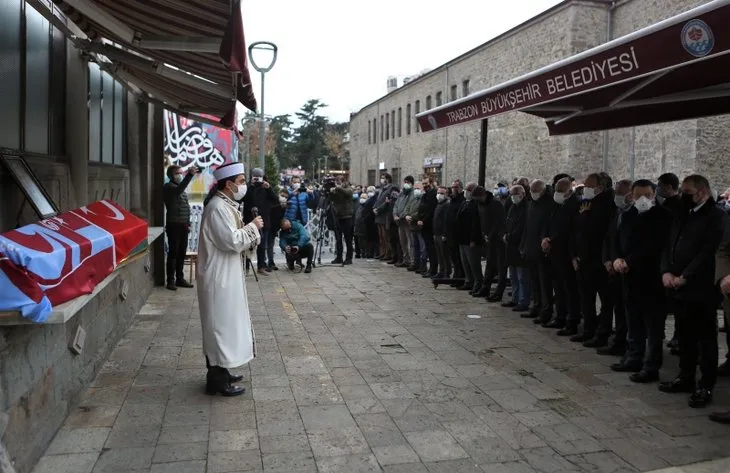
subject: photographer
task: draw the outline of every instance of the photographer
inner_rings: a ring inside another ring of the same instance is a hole
[[[288,269],[293,271],[295,262],[303,258],[307,258],[305,273],[311,273],[312,269],[312,261],[314,253],[313,245],[310,242],[310,238],[306,230],[301,223],[295,221],[291,221],[285,218],[280,222],[281,230],[279,236],[281,249],[285,252]]]
[[[199,172],[199,168],[191,166],[186,173],[181,167],[176,165],[172,165],[167,168],[166,173],[169,180],[163,187],[163,199],[166,209],[166,230],[168,242],[168,251],[166,267],[167,283],[166,288],[173,291],[179,288],[193,288],[192,284],[184,279],[183,267],[187,251],[190,224],[190,207],[186,192],[187,187],[194,177]]]
[[[335,227],[336,249],[336,257],[331,264],[352,264],[353,250],[353,223],[354,207],[353,192],[348,183],[337,180],[329,192],[334,218],[336,221]],[[343,236],[345,240],[346,255],[343,262],[343,246],[342,242]],[[329,188],[326,184],[324,187]]]
[[[314,200],[314,195],[313,191],[307,189],[298,176],[293,176],[290,181],[289,194],[289,204],[286,211],[285,217],[291,221],[297,221],[306,226],[308,222],[308,210]]]
[[[261,238],[261,242],[257,249],[257,261],[258,273],[267,275],[270,271],[267,264],[267,250],[269,239],[269,233],[272,227],[271,216],[271,212],[272,206],[280,204],[278,197],[274,192],[269,183],[264,181],[264,175],[263,170],[259,168],[255,168],[252,172],[251,182],[243,201],[244,205],[243,219],[246,224],[255,218],[254,212],[264,220],[264,226],[259,231]]]

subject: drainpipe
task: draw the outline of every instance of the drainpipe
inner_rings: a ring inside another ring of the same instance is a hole
[[[448,157],[448,151],[449,145],[448,141],[449,135],[449,129],[448,127],[444,129],[444,147],[445,145],[444,154],[444,160],[442,173],[441,178],[442,182],[446,180],[445,178],[447,169]],[[450,100],[449,91],[449,69],[447,66],[445,69],[445,79],[443,96],[446,97],[446,101]],[[444,184],[440,182],[437,184],[441,185]]]
[[[607,27],[606,42],[612,41],[613,37],[613,13],[616,7],[616,1],[612,1],[609,5],[607,11]],[[608,168],[609,152],[609,133],[607,129],[602,132],[603,146],[603,163],[602,168],[605,172]]]

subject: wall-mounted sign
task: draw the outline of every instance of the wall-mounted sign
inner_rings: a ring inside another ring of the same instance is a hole
[[[384,170],[386,169],[385,162],[380,162],[379,165],[379,170]]]
[[[432,165],[432,158],[425,158],[424,161],[424,167],[428,167]]]
[[[440,167],[442,166],[444,162],[444,158],[442,157],[432,157],[428,158],[424,158],[424,167]]]

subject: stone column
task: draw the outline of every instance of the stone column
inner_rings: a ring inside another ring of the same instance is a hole
[[[89,200],[88,193],[88,111],[87,107],[88,87],[88,63],[76,49],[68,42],[67,56],[66,123],[66,150],[70,169],[71,191],[69,196],[70,208],[76,208],[87,204]]]
[[[142,109],[146,109],[146,106],[137,101],[132,94],[128,94],[127,99],[127,160],[129,169],[130,193],[129,199],[130,211],[135,215],[146,220],[147,214],[142,206],[142,194],[140,184],[140,176],[143,163],[143,154],[141,144],[140,128],[141,114]]]

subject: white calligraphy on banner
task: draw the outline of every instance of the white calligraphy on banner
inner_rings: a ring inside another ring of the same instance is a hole
[[[181,127],[176,115],[171,113],[166,113],[165,128],[165,151],[171,155],[171,164],[180,165],[185,169],[191,166],[207,168],[224,164],[225,158],[208,136],[203,128],[199,123],[192,121],[187,121],[192,125],[187,127]]]

